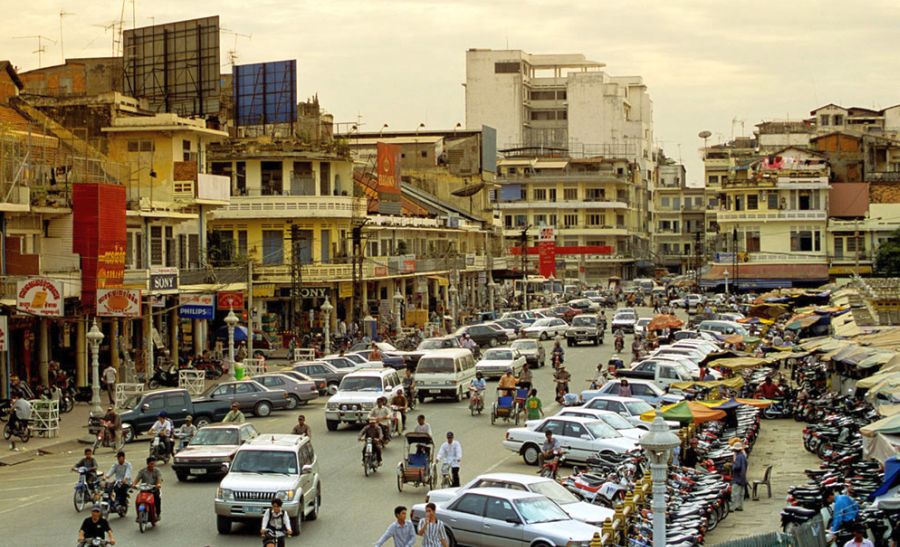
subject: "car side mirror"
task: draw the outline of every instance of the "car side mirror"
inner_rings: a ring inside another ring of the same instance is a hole
[[[140,406],[142,412],[146,412],[149,411],[150,407],[150,405],[146,403],[145,403]]]
[[[311,474],[313,470],[313,466],[308,464],[302,466],[301,470],[301,474]]]
[[[506,522],[510,524],[518,525],[521,524],[519,520],[515,518],[506,518],[505,521]]]

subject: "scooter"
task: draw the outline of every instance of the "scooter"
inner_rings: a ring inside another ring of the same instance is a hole
[[[470,387],[469,390],[470,395],[469,408],[471,415],[474,416],[477,412],[480,416],[484,408],[483,396],[479,390]]]
[[[365,476],[366,476],[377,471],[378,464],[374,449],[373,440],[370,436],[365,439],[365,444],[362,461]]]
[[[156,435],[151,441],[149,451],[149,456],[158,460],[162,460],[165,465],[168,461],[169,457],[169,452],[166,445],[163,441],[161,435]]]
[[[124,488],[122,493],[123,499],[117,499],[116,491],[121,489],[122,481],[113,481],[102,484],[103,489],[100,502],[103,518],[108,518],[109,513],[115,513],[122,517],[127,516],[129,500],[129,488]]]
[[[155,526],[157,521],[154,493],[156,486],[148,484],[142,483],[134,487],[139,491],[136,497],[137,520],[140,532],[143,533],[148,526]]]
[[[560,449],[555,451],[552,458],[548,461],[545,460],[539,471],[540,476],[546,478],[551,478],[556,480],[560,465],[565,459],[565,451]]]
[[[152,390],[163,386],[170,387],[177,387],[179,384],[179,378],[178,369],[173,366],[171,366],[166,369],[160,368],[155,369],[154,374],[148,382],[148,387]]]

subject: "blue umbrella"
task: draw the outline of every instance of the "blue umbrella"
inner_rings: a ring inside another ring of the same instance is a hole
[[[248,340],[248,331],[246,327],[242,326],[236,326],[234,332],[234,339],[235,343],[244,342]],[[223,340],[227,342],[228,338],[228,328],[226,324],[215,331],[215,338]]]

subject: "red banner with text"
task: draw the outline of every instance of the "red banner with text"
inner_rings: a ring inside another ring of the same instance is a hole
[[[124,186],[108,184],[80,183],[73,185],[73,252],[79,254],[81,259],[82,283],[81,308],[89,313],[94,313],[96,305],[96,289],[122,288],[124,283],[125,257],[127,232],[126,227],[126,196]]]

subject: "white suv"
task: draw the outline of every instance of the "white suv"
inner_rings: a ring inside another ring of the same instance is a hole
[[[261,521],[264,511],[271,506],[271,500],[277,497],[281,499],[295,535],[300,532],[300,520],[312,521],[318,517],[321,500],[321,484],[317,460],[309,437],[283,434],[264,434],[241,446],[236,453],[227,474],[220,483],[215,496],[215,510],[217,517],[217,529],[220,534],[229,534],[234,521]]]
[[[337,430],[341,423],[361,424],[367,422],[369,413],[376,405],[378,398],[385,397],[389,402],[395,394],[403,390],[402,383],[395,369],[389,368],[381,369],[364,369],[348,374],[341,380],[337,393],[330,398],[326,404],[325,416],[327,429],[331,431]]]

